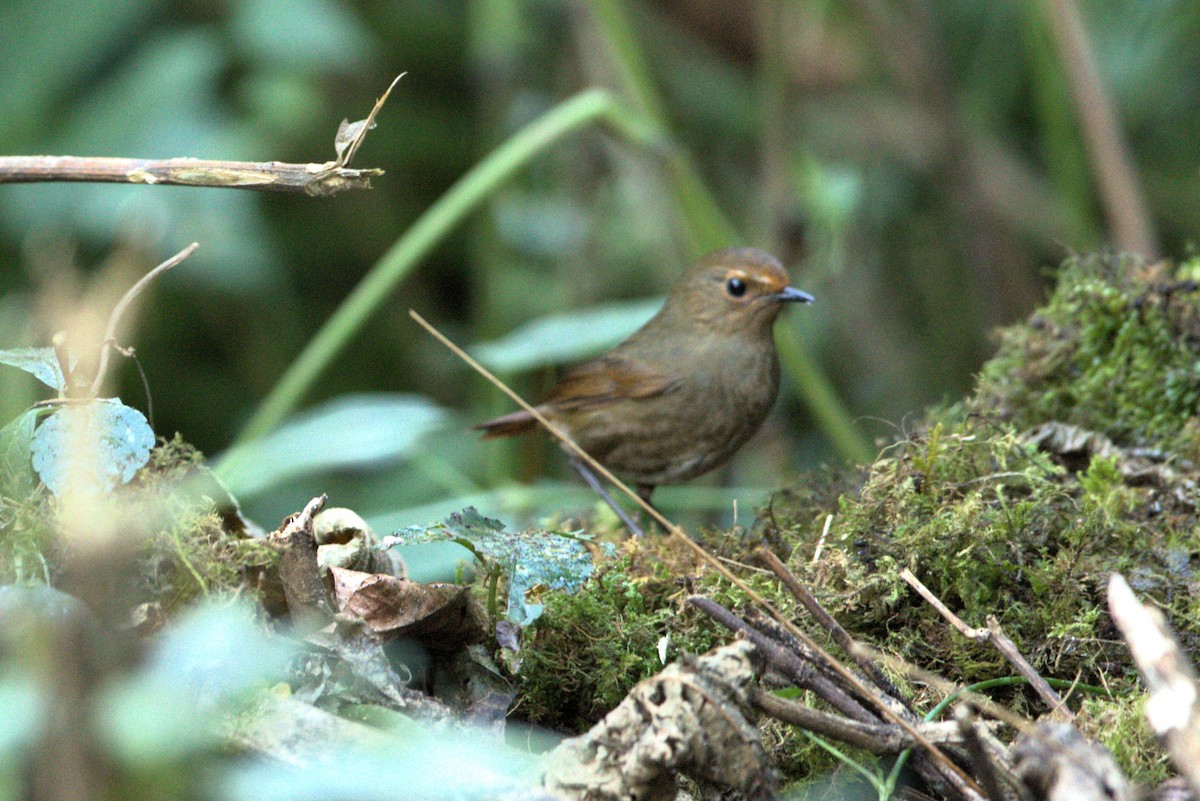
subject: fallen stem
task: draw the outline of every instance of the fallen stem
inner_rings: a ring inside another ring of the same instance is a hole
[[[84,182],[190,186],[298,193],[322,197],[334,195],[347,190],[369,188],[371,178],[383,175],[383,169],[350,169],[348,165],[396,83],[404,76],[402,72],[389,85],[344,151],[339,152],[336,160],[322,163],[250,162],[188,158],[154,159],[36,155],[0,157],[0,183]]]

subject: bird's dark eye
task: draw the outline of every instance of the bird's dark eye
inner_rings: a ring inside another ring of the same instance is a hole
[[[733,297],[740,297],[746,293],[747,286],[744,280],[740,278],[735,277],[729,279],[726,283],[726,288],[729,295]]]

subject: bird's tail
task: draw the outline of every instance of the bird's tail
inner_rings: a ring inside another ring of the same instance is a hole
[[[483,431],[485,439],[490,438],[516,435],[530,431],[537,427],[537,422],[530,413],[524,410],[520,410],[474,425],[473,429]]]

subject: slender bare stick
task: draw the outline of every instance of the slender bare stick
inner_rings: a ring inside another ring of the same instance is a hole
[[[987,617],[987,629],[970,627],[955,614],[906,567],[901,573],[901,577],[908,583],[932,606],[957,629],[966,636],[978,642],[989,642],[1010,662],[1050,708],[1052,714],[1058,713],[1069,719],[1074,718],[1073,714],[1062,699],[1019,651],[1014,643],[1004,633],[997,618],[993,614]]]
[[[737,634],[745,637],[761,651],[771,663],[799,686],[813,692],[848,718],[864,724],[877,724],[877,717],[819,671],[817,667],[790,650],[772,640],[717,602],[704,596],[691,596],[687,601],[715,621]]]
[[[835,738],[877,754],[895,753],[917,745],[917,741],[897,726],[885,724],[867,724],[817,710],[796,702],[784,699],[757,687],[752,694],[752,702],[763,713],[780,720],[822,735]],[[934,742],[956,744],[962,739],[956,723],[951,722],[921,724],[922,735]]]
[[[1034,668],[1019,651],[1014,643],[1003,631],[997,618],[993,615],[988,615],[987,620],[991,643],[1000,651],[1027,681],[1050,708],[1052,714],[1057,713],[1069,719],[1073,719],[1073,713],[1058,694]]]
[[[452,352],[514,401],[566,447],[637,503],[674,538],[738,588],[820,657],[828,662],[839,675],[866,698],[875,697],[863,680],[831,656],[814,640],[774,606],[702,547],[689,538],[681,527],[670,521],[575,443],[536,409],[429,323],[414,310],[410,309],[409,316]],[[915,738],[935,762],[943,775],[966,798],[983,799],[983,792],[977,783],[955,764],[935,745],[926,740],[908,721],[887,706],[880,706],[881,712]]]
[[[867,655],[857,644],[851,636],[824,608],[810,591],[797,578],[775,554],[765,548],[759,550],[759,556],[820,625],[828,631],[835,641],[855,662],[876,685],[903,705],[903,699],[888,677]]]
[[[125,312],[130,305],[155,278],[182,262],[197,249],[199,243],[193,242],[192,244],[158,265],[136,282],[121,298],[110,313],[101,348],[98,369],[89,390],[90,397],[97,397],[106,377],[111,349],[117,346],[116,339],[117,329]]]
[[[901,571],[900,576],[904,580],[953,626],[965,636],[978,642],[985,642],[991,637],[987,629],[970,627],[953,612],[907,568]]]

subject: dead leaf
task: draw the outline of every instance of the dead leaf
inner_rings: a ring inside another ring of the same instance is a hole
[[[385,574],[376,574],[331,567],[335,601],[340,613],[361,619],[372,632],[386,639],[401,636],[411,636],[436,650],[450,650],[484,640],[483,612],[466,587],[443,583],[423,584]]]

